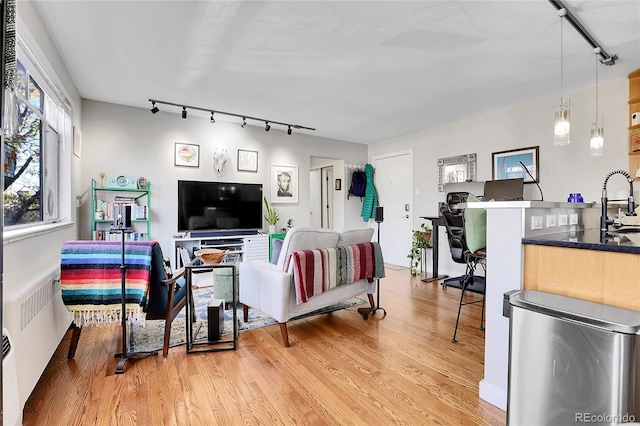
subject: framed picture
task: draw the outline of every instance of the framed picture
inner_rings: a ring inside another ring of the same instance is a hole
[[[335,179],[335,189],[336,191],[340,191],[341,189],[341,179]]]
[[[199,145],[191,144],[175,143],[175,159],[174,166],[199,167]]]
[[[238,149],[237,171],[245,171],[258,172],[258,152],[254,151],[244,150]]]
[[[539,183],[539,146],[531,147],[492,153],[492,172],[493,180],[499,180],[519,178],[524,178],[524,183],[534,183],[534,179],[528,174],[530,173],[535,179]],[[523,163],[527,170],[522,165]]]
[[[298,203],[298,166],[286,165],[272,164],[271,179],[271,203]]]

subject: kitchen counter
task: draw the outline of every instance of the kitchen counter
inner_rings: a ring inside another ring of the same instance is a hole
[[[599,229],[589,229],[582,231],[564,232],[533,237],[526,237],[521,240],[523,244],[581,249],[611,252],[635,254],[640,254],[640,228],[634,228],[628,227],[608,233],[606,239],[602,239]]]

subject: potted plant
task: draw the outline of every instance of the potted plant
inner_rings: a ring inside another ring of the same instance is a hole
[[[266,214],[263,216],[268,224],[269,228],[269,233],[271,234],[275,233],[275,227],[279,218],[278,214],[275,208],[271,208],[268,201],[266,197],[264,197],[264,202],[266,210]]]
[[[412,237],[412,244],[410,252],[407,256],[410,260],[410,265],[411,275],[415,276],[417,273],[417,268],[420,264],[422,253],[422,249],[430,247],[432,229],[423,223],[421,225],[419,230],[414,230]]]
[[[293,226],[293,219],[289,218],[286,223],[286,227],[281,228],[281,233],[285,233],[286,234],[290,228],[291,229]]]

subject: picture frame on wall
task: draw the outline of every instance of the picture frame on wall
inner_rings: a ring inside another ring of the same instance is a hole
[[[335,179],[335,189],[336,191],[340,191],[342,187],[342,179],[338,178],[339,179]]]
[[[496,152],[492,153],[492,172],[493,180],[503,180],[508,179],[523,178],[525,183],[531,183],[540,182],[539,173],[539,146],[530,147],[504,151]],[[520,161],[526,167],[526,171],[520,163]],[[527,173],[528,170],[535,180]]]
[[[298,203],[298,166],[290,165],[272,164],[271,169],[271,203]]]
[[[238,149],[237,171],[243,171],[258,172],[258,152],[254,151]]]
[[[191,144],[179,143],[175,142],[174,159],[174,166],[191,167],[199,167],[199,145]]]

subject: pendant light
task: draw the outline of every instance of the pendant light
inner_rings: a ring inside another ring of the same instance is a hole
[[[604,156],[604,134],[603,119],[599,120],[598,113],[598,56],[601,50],[599,47],[594,48],[595,58],[595,121],[592,125],[590,143],[590,156]]]
[[[554,129],[554,145],[559,146],[568,145],[570,142],[570,98],[564,96],[563,77],[564,66],[563,61],[563,21],[566,14],[566,8],[558,9],[558,15],[561,19],[560,32],[561,37],[560,44],[560,65],[561,71],[560,75],[561,95],[559,104],[556,107]]]

